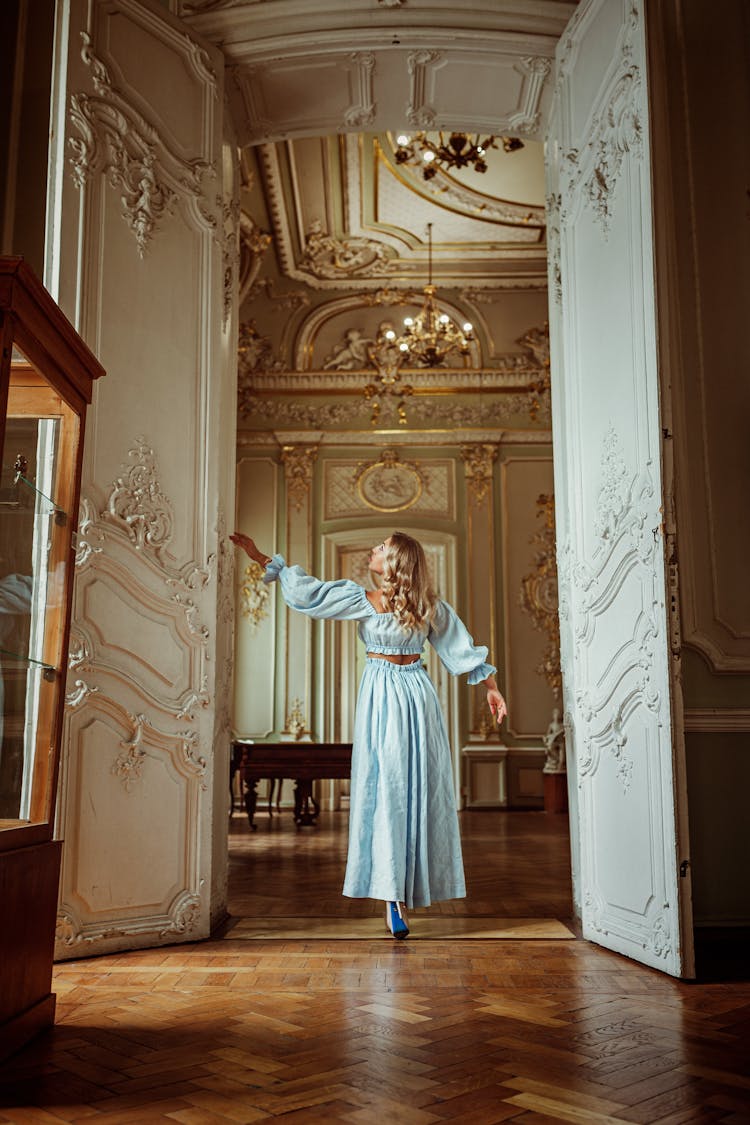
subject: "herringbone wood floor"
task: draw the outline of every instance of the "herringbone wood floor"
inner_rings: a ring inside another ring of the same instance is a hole
[[[530,1125],[552,1122],[737,1123],[750,1121],[750,983],[683,984],[581,941],[392,942],[373,916],[373,941],[233,941],[231,928],[208,942],[58,965],[58,1026],[0,1070],[0,1120],[14,1122],[174,1122],[203,1125],[264,1121],[323,1122],[490,1125],[509,1120]],[[565,819],[541,814],[465,814],[465,852],[472,897],[453,908],[499,914],[566,916],[569,900]],[[297,835],[287,817],[249,837],[238,817],[233,835],[232,911],[289,911],[292,894],[309,910],[371,910],[338,898],[345,827],[342,817],[327,817],[318,831]]]

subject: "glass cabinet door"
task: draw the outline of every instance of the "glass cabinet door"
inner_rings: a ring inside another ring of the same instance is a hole
[[[72,531],[70,514],[74,504],[80,418],[17,348],[13,349],[0,479],[0,829],[52,821],[62,704],[66,675],[66,625]]]

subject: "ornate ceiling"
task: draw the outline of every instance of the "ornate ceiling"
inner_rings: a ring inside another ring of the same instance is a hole
[[[199,33],[221,47],[227,63],[226,85],[247,175],[242,198],[243,273],[240,348],[240,426],[256,433],[322,430],[328,440],[399,424],[402,433],[442,434],[464,427],[490,434],[509,427],[542,433],[548,425],[547,256],[542,136],[552,93],[552,62],[557,41],[576,4],[568,0],[412,0],[177,0],[178,11]],[[428,223],[433,225],[433,274],[440,311],[476,327],[470,355],[433,371],[408,371],[391,392],[381,394],[376,416],[362,396],[364,383],[381,373],[373,354],[384,329],[419,311],[428,274]],[[420,130],[508,135],[524,140],[520,151],[490,150],[486,172],[439,173],[426,182],[420,168],[395,161],[396,135]],[[408,407],[399,387],[408,383]]]

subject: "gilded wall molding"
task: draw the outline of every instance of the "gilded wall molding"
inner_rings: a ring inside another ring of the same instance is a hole
[[[522,578],[519,602],[531,619],[534,628],[545,634],[547,642],[542,660],[536,669],[537,673],[545,677],[557,702],[561,698],[562,686],[560,655],[560,630],[558,608],[554,495],[542,495],[537,498],[537,516],[542,518],[542,526],[532,537],[530,542],[534,549],[534,568]]]
[[[308,498],[313,478],[314,465],[318,452],[318,447],[314,445],[296,446],[286,445],[281,448],[281,460],[284,466],[288,500],[289,504],[294,507],[297,512],[301,511]]]
[[[268,615],[269,590],[267,584],[263,583],[264,568],[258,563],[253,561],[243,569],[241,576],[241,583],[239,589],[239,606],[240,614],[248,621],[252,634],[256,632],[258,626]]]
[[[76,186],[82,191],[94,173],[103,172],[113,188],[121,190],[122,215],[134,236],[139,256],[144,258],[152,237],[180,199],[184,199],[197,224],[216,232],[217,218],[208,208],[203,189],[204,177],[217,175],[215,167],[205,160],[196,159],[185,161],[172,149],[155,124],[144,117],[113,84],[107,66],[94,52],[90,36],[81,31],[82,48],[81,57],[89,70],[96,95],[77,93],[70,96],[70,119],[80,136],[70,138],[72,175]],[[207,63],[203,68],[208,76],[211,65]]]
[[[490,492],[493,481],[493,467],[498,455],[498,446],[493,443],[472,443],[461,448],[461,457],[464,463],[467,486],[470,495],[475,505],[480,506],[485,500]]]

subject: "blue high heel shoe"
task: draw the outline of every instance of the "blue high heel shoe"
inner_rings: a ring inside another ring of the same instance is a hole
[[[402,939],[407,937],[409,933],[408,920],[405,905],[397,902],[390,901],[386,903],[386,924],[387,928],[396,939]]]

